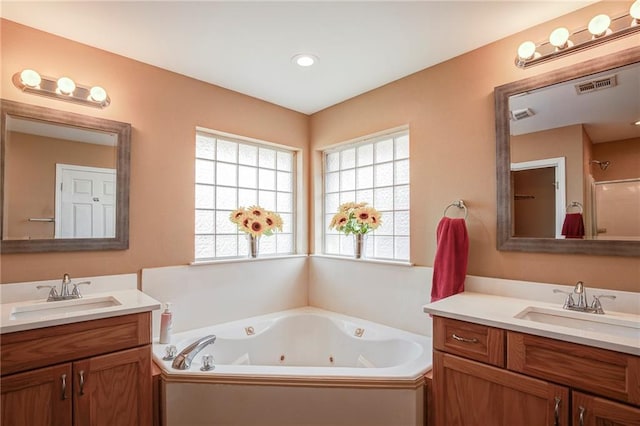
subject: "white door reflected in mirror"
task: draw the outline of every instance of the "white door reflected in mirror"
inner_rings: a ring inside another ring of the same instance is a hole
[[[101,168],[62,164],[56,164],[56,218],[61,218],[55,222],[55,238],[115,238],[116,169]]]

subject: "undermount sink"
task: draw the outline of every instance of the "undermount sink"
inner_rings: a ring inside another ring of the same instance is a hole
[[[620,318],[604,315],[564,310],[558,310],[547,308],[530,306],[514,316],[515,318],[525,320],[541,323],[566,327],[581,330],[607,334],[622,337],[640,340],[640,321],[632,319]]]
[[[102,297],[94,297],[74,299],[51,302],[42,301],[13,307],[10,316],[10,320],[22,320],[42,318],[43,319],[55,317],[65,316],[71,313],[75,313],[122,305],[115,297],[109,296]]]

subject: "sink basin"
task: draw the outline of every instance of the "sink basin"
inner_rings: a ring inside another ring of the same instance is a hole
[[[10,316],[10,320],[44,319],[54,317],[63,317],[70,313],[77,313],[83,311],[91,311],[97,309],[122,305],[117,299],[111,296],[106,296],[102,297],[84,298],[50,302],[38,302],[31,304],[17,306],[13,307]]]
[[[516,318],[541,323],[566,327],[581,330],[640,340],[640,321],[632,319],[620,318],[604,315],[564,310],[558,310],[540,307],[527,307],[521,312],[515,315]]]

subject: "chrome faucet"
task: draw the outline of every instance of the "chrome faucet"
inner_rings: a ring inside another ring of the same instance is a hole
[[[181,370],[185,370],[189,369],[193,360],[198,353],[204,348],[210,344],[214,343],[216,339],[216,335],[209,335],[196,341],[184,349],[177,355],[172,364],[173,368]]]
[[[69,274],[65,273],[62,280],[60,292],[59,294],[55,286],[47,285],[41,285],[37,286],[37,289],[48,288],[50,289],[47,300],[48,302],[82,298],[82,295],[79,288],[80,285],[90,285],[91,281],[85,281],[77,283],[72,283]],[[69,285],[73,285],[73,289],[69,292]]]
[[[578,281],[575,286],[574,289],[574,294],[578,295],[578,300],[576,306],[579,309],[586,309],[587,307],[587,302],[586,287],[585,289],[584,284],[582,281]]]
[[[71,282],[69,274],[65,273],[63,276],[63,279],[61,284],[61,288],[60,295],[63,300],[68,299],[70,295],[69,292],[68,287]]]
[[[563,305],[563,309],[575,311],[599,314],[605,314],[600,301],[601,298],[615,299],[617,297],[613,295],[603,295],[593,296],[592,304],[588,306],[587,299],[586,289],[582,281],[578,281],[575,286],[573,292],[566,292],[562,290],[556,289],[553,290],[554,293],[565,293],[567,296]],[[575,302],[573,296],[576,295],[578,300],[577,303]]]

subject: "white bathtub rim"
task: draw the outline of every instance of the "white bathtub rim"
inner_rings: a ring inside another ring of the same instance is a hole
[[[203,372],[199,370],[200,365],[199,354],[193,362],[190,370],[180,371],[171,368],[171,361],[162,361],[166,345],[153,341],[153,357],[162,370],[163,377],[170,381],[181,381],[185,378],[207,378],[211,381],[219,380],[223,381],[246,376],[259,381],[269,381],[280,377],[292,381],[299,377],[301,382],[323,381],[353,383],[357,381],[370,382],[384,381],[403,383],[419,381],[432,367],[432,341],[430,337],[394,328],[370,321],[314,307],[307,306],[209,326],[178,333],[172,337],[172,344],[186,340],[194,341],[211,333],[212,328],[232,328],[253,326],[252,323],[270,324],[283,317],[298,314],[315,314],[351,323],[357,322],[358,326],[365,328],[365,334],[362,339],[373,341],[383,341],[392,338],[405,338],[422,346],[422,354],[415,359],[397,366],[372,368],[346,367],[278,366],[260,365],[216,365],[213,371]],[[366,328],[378,330],[378,335],[367,336]],[[226,339],[243,339],[247,337],[235,337],[225,336],[223,332],[220,336]],[[259,335],[264,329],[259,329],[253,337]],[[178,347],[178,352],[183,348]]]

